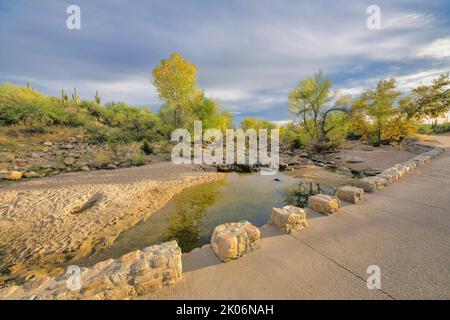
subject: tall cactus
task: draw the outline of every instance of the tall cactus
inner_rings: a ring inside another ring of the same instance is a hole
[[[64,89],[62,89],[61,92],[61,100],[64,104],[67,100],[68,102],[68,98],[67,94],[66,94]]]
[[[101,99],[99,95],[98,90],[97,90],[95,95],[94,100],[97,105],[100,105],[101,101]]]
[[[79,96],[77,92],[77,88],[74,88],[74,91],[72,95],[72,100],[76,103],[78,104],[80,100]]]
[[[31,90],[30,82],[27,81],[26,86],[28,94],[29,92],[30,94]]]

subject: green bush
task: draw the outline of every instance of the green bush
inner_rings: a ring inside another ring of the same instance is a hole
[[[135,153],[131,154],[130,160],[132,164],[132,165],[137,166],[141,166],[145,164],[146,163],[145,158],[142,154],[138,153]]]
[[[450,132],[450,123],[443,123],[445,124],[440,124],[436,125],[433,129],[433,132],[437,134],[442,133]]]
[[[435,125],[427,124],[423,124],[418,127],[418,132],[421,134],[438,134],[443,133],[450,132],[450,123],[442,123],[440,124]]]
[[[154,152],[153,148],[149,145],[148,141],[145,140],[141,146],[140,148],[146,155],[150,155],[150,154],[154,153]]]

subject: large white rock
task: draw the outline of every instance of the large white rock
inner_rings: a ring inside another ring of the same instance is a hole
[[[389,182],[388,178],[382,175],[378,175],[373,177],[368,177],[361,179],[356,180],[355,183],[356,186],[363,189],[366,192],[372,193],[388,185],[390,181]]]
[[[20,287],[14,286],[0,291],[0,299],[43,299],[47,300],[60,299],[123,299],[138,295],[148,294],[164,286],[172,284],[182,278],[182,268],[181,251],[176,241],[171,241],[129,253],[115,260],[111,259],[97,263],[93,267],[80,269],[79,280],[73,282],[75,274],[69,273],[53,278],[40,276],[34,278]]]
[[[247,221],[227,223],[215,227],[211,240],[211,246],[214,252],[219,259],[224,262],[239,258],[249,251],[253,249],[252,243],[260,238],[260,233],[259,229]]]
[[[307,226],[307,222],[306,211],[305,209],[293,206],[286,206],[282,208],[273,208],[269,223],[275,226],[280,228],[284,233],[289,233],[300,230]]]
[[[310,196],[308,199],[308,207],[317,212],[322,214],[329,215],[334,213],[338,211],[341,206],[340,200],[337,198],[332,197],[328,195],[320,194],[314,196]]]
[[[340,200],[356,204],[362,201],[364,196],[364,190],[360,188],[348,186],[342,186],[337,189],[336,195]]]

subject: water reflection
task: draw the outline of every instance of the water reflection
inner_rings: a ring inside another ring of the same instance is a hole
[[[144,248],[151,245],[171,240],[177,240],[183,252],[188,252],[195,248],[204,244],[209,243],[214,227],[225,222],[247,220],[258,226],[264,225],[269,219],[272,207],[284,204],[287,189],[297,184],[298,179],[282,174],[274,176],[262,176],[258,174],[240,174],[232,173],[220,181],[206,183],[188,189],[175,196],[167,205],[147,219],[123,232],[116,240],[111,247],[100,251],[87,259],[85,265],[91,265],[96,262],[111,258],[116,258],[128,252]]]

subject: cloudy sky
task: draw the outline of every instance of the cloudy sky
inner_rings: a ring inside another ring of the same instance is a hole
[[[150,105],[156,111],[161,103],[151,83],[151,70],[172,52],[178,52],[197,65],[200,85],[208,96],[220,99],[225,107],[234,112],[238,121],[245,116],[256,116],[276,121],[288,120],[287,93],[300,80],[320,69],[328,75],[337,89],[357,95],[364,87],[373,86],[380,78],[397,77],[402,91],[421,82],[428,82],[440,73],[450,71],[450,2],[446,0],[349,1],[251,0],[167,0],[155,1],[119,0],[99,1],[64,0],[16,1],[0,0],[0,82],[24,83],[29,80],[33,86],[48,94],[58,95],[62,87],[68,90],[77,86],[82,98],[90,99],[98,89],[104,101],[123,101],[138,105]],[[81,8],[81,30],[70,30],[66,28],[67,6],[75,4]],[[369,30],[366,25],[368,6],[375,4],[381,8],[381,30]]]

